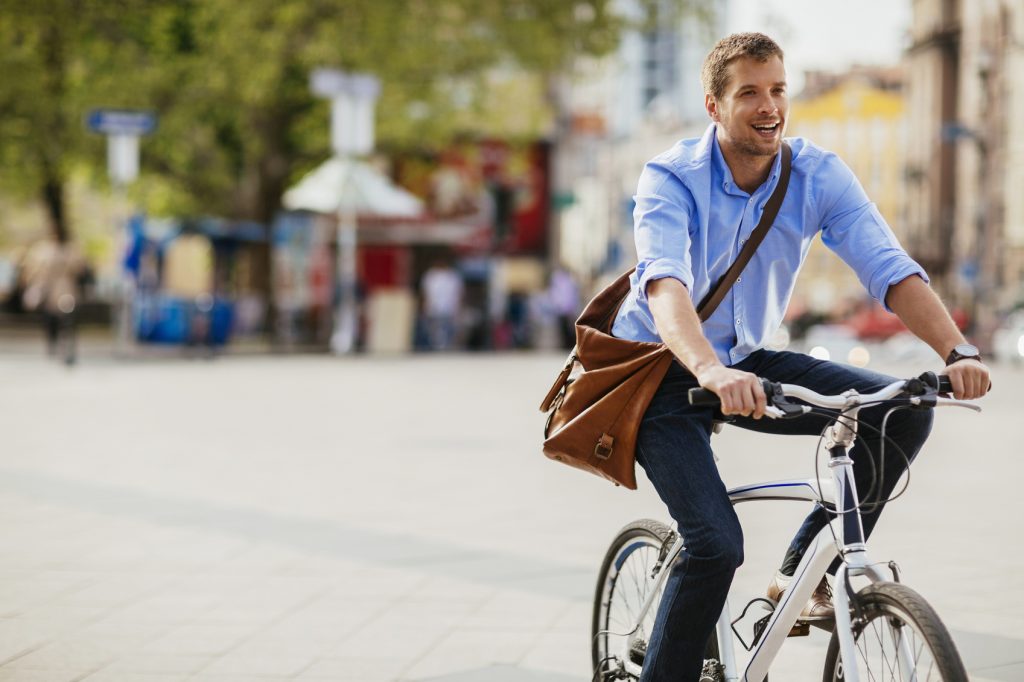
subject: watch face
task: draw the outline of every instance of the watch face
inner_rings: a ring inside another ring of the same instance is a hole
[[[958,355],[967,358],[978,357],[980,354],[978,348],[970,344],[959,344],[954,348],[954,352]]]

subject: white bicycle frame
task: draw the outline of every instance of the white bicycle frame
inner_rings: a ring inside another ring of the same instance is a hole
[[[850,610],[850,596],[847,592],[848,577],[862,577],[873,583],[890,579],[868,557],[859,508],[859,499],[853,475],[853,463],[847,453],[855,441],[857,415],[863,404],[890,399],[902,393],[906,382],[900,380],[875,393],[863,395],[851,390],[839,396],[824,396],[799,386],[783,385],[783,394],[826,408],[841,410],[843,415],[828,429],[826,443],[831,456],[829,465],[833,479],[821,480],[821,491],[817,479],[794,479],[743,486],[727,491],[732,503],[771,500],[787,500],[820,503],[838,512],[835,518],[818,533],[800,561],[793,578],[759,638],[741,676],[736,659],[728,599],[716,625],[720,659],[728,682],[761,682],[767,674],[771,664],[798,618],[803,607],[842,548],[842,560],[835,577],[833,600],[845,682],[859,682]],[[641,624],[660,592],[672,564],[685,544],[678,534],[656,578],[653,588],[636,620]],[[625,640],[618,657],[627,673],[639,677],[642,668],[630,660],[629,653],[639,632],[639,626]],[[903,680],[917,680],[911,665],[914,659],[909,643],[901,639],[899,643]],[[957,405],[980,411],[977,406],[946,398],[935,398],[936,405]],[[781,411],[777,411],[769,416],[781,416]]]

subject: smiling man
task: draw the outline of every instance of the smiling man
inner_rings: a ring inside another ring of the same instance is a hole
[[[926,272],[908,256],[853,174],[837,156],[802,138],[790,138],[791,170],[787,191],[771,229],[714,313],[702,324],[695,309],[734,261],[758,223],[782,173],[783,140],[789,109],[783,51],[763,33],[726,36],[708,54],[702,70],[706,109],[712,122],[702,138],[683,140],[648,163],[638,183],[634,216],[638,262],[630,291],[611,329],[616,337],[665,343],[677,357],[645,413],[638,434],[636,457],[678,526],[686,547],[669,576],[643,664],[643,682],[670,682],[715,679],[711,666],[702,666],[703,653],[744,552],[741,528],[716,467],[710,445],[714,410],[687,405],[687,391],[699,384],[721,397],[721,414],[733,416],[735,425],[762,432],[818,435],[826,423],[820,416],[781,422],[762,420],[766,402],[758,376],[778,382],[801,384],[821,393],[877,390],[894,380],[888,376],[795,353],[764,350],[767,340],[781,322],[800,267],[816,235],[856,272],[868,292],[897,314],[911,331],[931,346],[945,363],[957,398],[978,398],[989,389],[989,374],[975,347],[968,345],[929,286]],[[889,458],[865,463],[882,450],[878,430],[885,410],[869,407],[860,416],[875,428],[863,428],[852,454],[858,490],[888,497],[905,467],[892,442],[912,459],[923,446],[931,427],[931,412],[902,410],[891,415],[886,425]],[[800,527],[767,593],[778,600],[811,540],[829,519],[817,508]],[[829,627],[833,616],[828,581],[824,580],[802,613],[803,620]],[[880,505],[862,515],[865,532],[870,534],[882,509]],[[871,487],[876,469],[882,484]]]

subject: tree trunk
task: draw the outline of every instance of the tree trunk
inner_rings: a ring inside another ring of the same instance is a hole
[[[65,181],[61,166],[61,158],[65,154],[69,134],[67,128],[68,122],[63,113],[63,104],[67,100],[65,35],[62,31],[62,22],[68,20],[54,10],[49,16],[43,30],[42,60],[46,68],[46,76],[41,84],[42,91],[54,105],[44,124],[48,130],[39,142],[42,147],[38,150],[42,169],[41,197],[47,210],[53,236],[60,243],[68,242],[70,236],[65,203]]]
[[[61,244],[68,242],[70,237],[65,210],[64,185],[62,181],[55,177],[55,174],[49,173],[47,168],[47,176],[42,185],[42,197],[48,216],[53,237]]]
[[[290,120],[286,114],[275,112],[258,116],[254,126],[265,145],[262,155],[248,162],[236,196],[234,212],[237,216],[260,223],[265,229],[266,241],[255,248],[256,277],[253,285],[264,297],[267,312],[264,330],[272,341],[277,311],[274,302],[272,243],[272,227],[274,218],[281,207],[282,196],[287,186],[290,156],[287,150],[287,141],[284,136],[290,125]]]

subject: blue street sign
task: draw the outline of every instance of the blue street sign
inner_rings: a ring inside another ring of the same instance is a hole
[[[106,109],[96,109],[90,111],[86,119],[86,125],[92,131],[108,135],[125,135],[142,136],[150,133],[156,128],[156,116],[153,112],[141,111]]]

